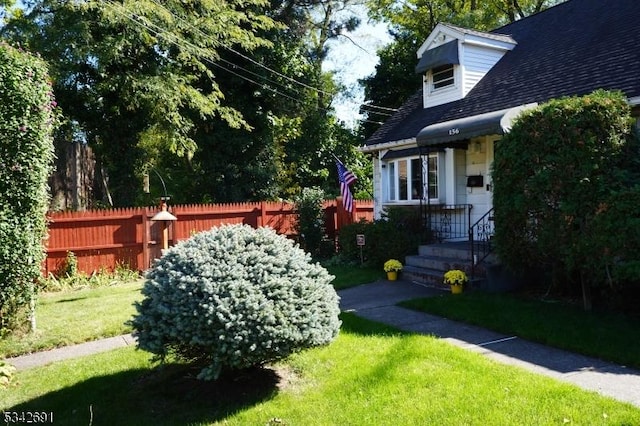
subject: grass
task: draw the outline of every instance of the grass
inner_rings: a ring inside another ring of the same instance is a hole
[[[70,291],[40,294],[36,309],[37,330],[33,333],[23,333],[17,332],[0,340],[0,358],[18,355],[128,333],[132,330],[125,324],[135,312],[134,302],[142,299],[141,291],[143,280],[137,280],[129,283]]]
[[[564,304],[519,298],[511,295],[489,294],[478,292],[468,292],[461,295],[446,295],[403,302],[402,306],[485,327],[505,334],[514,335],[533,341],[634,367],[640,367],[640,340],[637,333],[640,328],[640,320],[610,313],[586,312],[579,308]]]
[[[53,411],[56,424],[181,425],[185,424],[266,425],[385,425],[452,424],[479,425],[640,424],[640,409],[551,379],[499,364],[431,337],[399,332],[388,327],[345,314],[342,332],[333,344],[297,354],[269,369],[255,370],[248,374],[227,378],[220,383],[203,383],[193,380],[188,366],[175,364],[153,369],[145,353],[128,348],[16,373],[18,384],[0,391],[0,410],[19,411]]]
[[[36,333],[23,333],[17,332],[0,340],[0,358],[15,356],[127,333],[132,329],[126,324],[135,312],[134,302],[142,300],[141,290],[144,280],[139,279],[131,282],[93,287],[88,286],[77,290],[69,289],[59,292],[42,293],[39,297],[36,310],[37,328]],[[326,266],[330,273],[337,276],[333,283],[336,290],[375,281],[383,276],[378,269],[368,267],[339,265]]]
[[[338,265],[331,264],[329,265],[324,265],[327,270],[336,277],[332,283],[335,289],[339,290],[359,285],[373,282],[383,278],[383,270],[367,266],[351,265],[346,265],[342,264]]]

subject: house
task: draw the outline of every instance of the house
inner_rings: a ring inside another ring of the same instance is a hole
[[[627,97],[636,117],[640,115],[640,0],[569,0],[549,9],[489,32],[480,32],[443,23],[438,24],[417,52],[416,78],[422,77],[422,88],[406,101],[404,105],[366,141],[361,150],[373,156],[375,213],[377,218],[389,206],[410,206],[421,208],[428,227],[441,240],[488,239],[492,232],[492,181],[490,172],[496,144],[520,112],[553,98],[586,94],[598,89],[621,90]]]

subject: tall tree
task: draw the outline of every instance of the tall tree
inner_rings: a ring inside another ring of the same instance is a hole
[[[155,177],[159,174],[177,202],[223,201],[289,197],[305,186],[336,187],[332,153],[340,145],[351,160],[358,156],[353,135],[337,121],[330,106],[337,89],[330,75],[322,72],[328,41],[356,27],[357,19],[343,11],[352,1],[319,0],[225,1],[204,0],[184,2],[166,0],[124,1],[68,1],[39,0],[23,15],[17,14],[3,30],[3,36],[33,47],[51,62],[55,81],[55,89],[68,121],[66,135],[73,134],[93,146],[108,178],[108,187],[117,206],[149,202],[151,197],[141,193],[143,174],[150,174],[152,197],[165,192]]]
[[[351,7],[361,4],[363,0],[294,0],[290,3],[285,3],[284,9],[290,12],[283,20],[302,41],[308,64],[307,76],[309,85],[317,89],[306,91],[305,103],[301,104],[300,113],[294,120],[298,123],[297,132],[293,133],[288,129],[289,137],[282,141],[281,149],[286,167],[282,174],[285,195],[292,195],[298,193],[302,187],[320,187],[329,193],[335,193],[337,186],[337,176],[333,153],[344,156],[344,162],[357,163],[358,154],[354,147],[358,144],[357,140],[336,118],[331,105],[340,88],[336,85],[331,75],[321,70],[330,48],[330,41],[340,37],[346,37],[361,24]]]
[[[166,155],[157,166],[166,178],[169,191],[175,195],[174,202],[214,201],[219,202],[280,198],[293,198],[303,187],[320,186],[331,195],[337,194],[337,180],[332,153],[340,152],[348,163],[358,165],[364,178],[361,185],[367,185],[366,163],[358,158],[359,154],[355,148],[360,143],[353,134],[337,121],[330,104],[339,88],[333,83],[331,75],[322,71],[322,63],[326,56],[326,43],[348,25],[336,17],[322,18],[328,10],[341,10],[340,7],[324,7],[322,2],[282,2],[275,0],[266,14],[285,26],[258,34],[272,42],[272,46],[255,49],[250,52],[240,48],[222,54],[218,60],[211,64],[221,90],[225,93],[228,104],[242,113],[251,130],[230,128],[218,119],[197,120],[195,139],[198,147],[192,159],[178,159]],[[332,29],[320,29],[328,21]],[[317,44],[320,37],[324,41],[322,45]]]
[[[150,152],[167,150],[180,156],[192,156],[195,150],[193,117],[219,117],[230,127],[249,127],[239,112],[225,104],[224,96],[209,65],[211,61],[219,58],[221,50],[236,46],[249,50],[270,44],[254,32],[275,27],[275,22],[258,11],[266,4],[263,0],[231,0],[227,1],[197,0],[187,2],[147,0],[141,1],[63,1],[42,0],[32,3],[26,14],[16,14],[3,29],[3,36],[37,51],[50,63],[55,83],[54,88],[67,119],[72,123],[79,123],[85,138],[96,149],[98,156],[108,170],[109,184],[115,205],[132,205],[140,193],[142,173]]]

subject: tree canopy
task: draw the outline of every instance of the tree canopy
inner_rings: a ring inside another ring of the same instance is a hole
[[[353,28],[358,23],[348,16],[338,19],[334,12],[348,6],[348,1],[213,0],[73,1],[40,0],[26,3],[27,9],[13,13],[2,30],[3,37],[37,52],[50,63],[55,92],[64,114],[65,125],[58,135],[58,143],[87,143],[95,150],[102,174],[100,198],[115,206],[148,203],[150,198],[141,192],[144,174],[165,176],[169,191],[188,202],[229,201],[286,196],[304,186],[328,186],[335,174],[331,152],[343,145],[347,161],[357,159],[353,138],[336,119],[330,106],[337,88],[321,68],[327,40]]]

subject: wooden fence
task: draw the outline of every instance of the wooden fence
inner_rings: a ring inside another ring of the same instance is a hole
[[[139,271],[147,269],[153,260],[161,256],[163,231],[167,226],[169,245],[188,238],[194,233],[219,225],[241,223],[256,227],[266,226],[274,228],[279,234],[296,237],[295,226],[297,217],[294,204],[283,202],[257,202],[253,203],[191,205],[170,206],[169,211],[178,218],[173,222],[159,222],[151,220],[158,211],[157,207],[128,208],[77,212],[53,212],[49,214],[49,236],[47,242],[47,258],[44,266],[44,274],[56,273],[64,264],[68,252],[73,252],[78,260],[78,270],[89,274],[95,271],[112,270],[119,265]],[[353,215],[346,214],[339,199],[324,202],[325,226],[329,238],[335,239],[338,231],[343,224],[361,220],[373,220],[373,201],[357,201]]]

